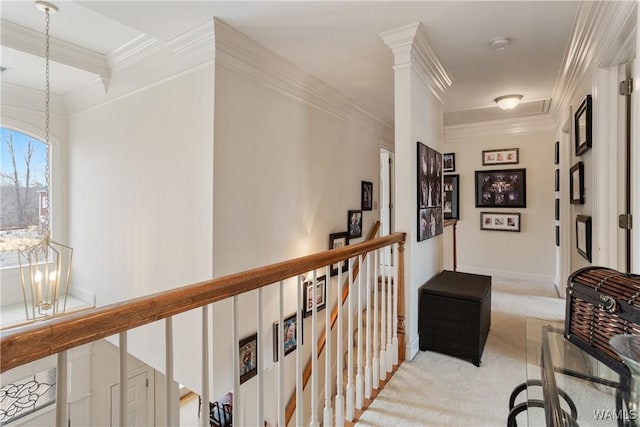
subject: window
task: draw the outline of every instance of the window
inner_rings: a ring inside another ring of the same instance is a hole
[[[0,165],[0,268],[15,267],[18,263],[17,251],[37,242],[43,237],[43,231],[49,229],[49,181],[48,176],[49,152],[47,144],[33,137],[12,129],[1,127]]]

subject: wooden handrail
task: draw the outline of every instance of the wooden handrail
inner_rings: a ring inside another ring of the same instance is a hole
[[[278,263],[146,296],[131,300],[68,315],[64,315],[53,319],[15,328],[0,331],[0,373],[21,365],[91,342],[194,309],[257,289],[329,265],[396,243],[404,242],[406,237],[405,233],[395,233],[391,235]]]
[[[295,412],[296,404],[296,399],[295,390],[294,390],[285,408],[285,425],[288,425]],[[311,376],[312,370],[311,358],[309,358],[303,371],[302,386],[302,390],[306,387]],[[316,359],[319,358],[326,344],[327,333],[325,328],[318,340]],[[337,320],[338,314],[338,304],[337,302],[333,307],[330,319],[330,330],[333,330]],[[349,283],[349,278],[347,275],[342,288],[341,303],[344,304],[349,294],[348,281]],[[380,227],[380,221],[376,221],[373,226],[368,235],[366,241],[370,241],[374,239],[378,232]],[[349,272],[352,276],[353,280],[355,280],[359,272],[359,262],[357,259]]]

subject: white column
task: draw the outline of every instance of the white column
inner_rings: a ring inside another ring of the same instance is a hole
[[[365,261],[366,265],[366,285],[365,289],[366,297],[366,317],[365,321],[366,327],[365,352],[364,388],[364,397],[370,399],[372,395],[371,348],[371,330],[373,326],[371,323],[371,265],[371,260],[372,256],[371,253],[367,253]]]
[[[68,407],[67,402],[68,398],[67,385],[67,371],[68,367],[67,360],[67,351],[58,352],[57,359],[57,370],[56,393],[56,426],[64,426],[68,425]],[[120,413],[125,412],[121,404]],[[122,415],[119,419],[122,420]],[[122,403],[122,398],[120,400]]]
[[[209,391],[209,320],[209,314],[208,305],[203,306],[201,311],[202,315],[202,353],[201,368],[202,372],[201,381],[202,392],[200,397],[201,405],[199,424],[200,427],[209,427],[210,409],[208,402],[210,402]]]
[[[325,286],[326,290],[325,301],[325,327],[326,335],[324,354],[325,352],[325,404],[323,414],[323,425],[329,425],[333,417],[333,413],[331,405],[331,373],[332,369],[331,336],[331,331],[330,316],[331,312],[330,308],[331,298],[331,289],[330,268],[328,265],[325,269]]]
[[[352,353],[353,347],[353,263],[349,259],[348,282],[349,289],[348,300],[348,304],[347,321],[348,325],[347,350],[347,383],[345,392],[346,406],[346,412],[345,417],[347,421],[352,421],[354,417],[354,396],[353,373],[353,357]]]
[[[127,392],[128,390],[128,360],[127,337],[127,331],[119,333],[119,413],[118,415],[120,427],[126,427]],[[165,413],[166,425],[169,425],[166,411]],[[166,347],[170,344],[166,340]],[[167,376],[168,378],[168,371]]]
[[[303,422],[303,383],[302,379],[303,375],[303,365],[302,354],[303,350],[302,337],[302,327],[304,319],[300,316],[301,310],[305,305],[302,299],[302,288],[303,284],[300,276],[298,276],[297,283],[297,308],[296,312],[297,320],[297,327],[296,332],[297,336],[296,365],[296,426],[302,426]]]
[[[378,313],[379,307],[378,286],[379,274],[378,276],[379,254],[379,250],[374,250],[374,280],[373,284],[374,288],[373,309],[373,346],[372,350],[373,354],[372,363],[372,388],[377,390],[379,387],[379,382],[380,378],[379,371],[380,364],[378,355],[379,353],[378,338],[379,334],[378,325],[379,320]]]
[[[312,299],[313,297],[312,306],[312,346],[311,355],[312,363],[311,386],[311,414],[310,427],[319,427],[318,412],[318,385],[317,346],[317,273],[314,269],[313,275],[312,290]]]
[[[336,355],[337,361],[336,378],[337,388],[335,400],[335,423],[336,427],[343,427],[344,423],[344,403],[342,387],[343,387],[343,359],[344,355],[343,350],[343,307],[342,300],[343,288],[342,269],[339,265],[338,270],[337,286],[338,292],[338,310],[336,326],[337,332],[337,346]]]

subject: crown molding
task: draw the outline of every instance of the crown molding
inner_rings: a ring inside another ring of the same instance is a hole
[[[636,12],[637,2],[618,1],[614,2],[581,2],[575,21],[574,28],[560,72],[557,78],[552,98],[558,101],[553,103],[551,113],[555,121],[559,121],[563,112],[567,110],[579,83],[591,67],[618,65],[607,61],[613,61],[623,59],[618,55],[611,55],[612,48],[618,43],[620,49],[629,51],[630,33],[633,33],[637,24],[633,18]]]
[[[75,45],[54,37],[50,37],[50,60],[82,70],[99,76],[104,85],[105,92],[111,75],[111,69],[105,56],[97,52]],[[28,53],[39,57],[44,58],[46,54],[46,50],[42,41],[44,34],[2,19],[0,43],[4,46]]]
[[[393,126],[372,114],[343,95],[338,90],[299,68],[217,18],[214,18],[215,48],[215,56],[216,66],[221,66],[264,84],[280,92],[300,101],[304,102],[338,118],[351,121],[377,130],[387,134],[393,134]]]
[[[445,126],[444,130],[446,143],[473,142],[482,137],[493,137],[503,135],[512,135],[550,131],[554,131],[556,127],[556,123],[549,114],[537,114],[535,115],[525,116],[467,124]]]
[[[392,51],[394,55],[394,69],[410,65],[415,65],[418,72],[419,77],[441,102],[443,94],[453,83],[453,79],[444,67],[430,45],[422,25],[419,23],[414,23],[392,30],[378,34],[382,40]]]
[[[44,113],[45,109],[44,103],[45,97],[45,92],[41,90],[29,88],[11,83],[2,82],[0,86],[2,92],[1,103],[2,107],[11,107],[40,113]],[[50,104],[51,114],[66,116],[68,113],[68,106],[63,95],[52,93],[50,96]]]
[[[167,44],[184,63],[190,66],[197,66],[214,60],[215,54],[214,22],[211,20],[172,40]]]
[[[163,48],[163,44],[157,39],[145,34],[141,34],[108,54],[107,58],[114,72],[120,71],[136,63],[141,61],[159,51]]]

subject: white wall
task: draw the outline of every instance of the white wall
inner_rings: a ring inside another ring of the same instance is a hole
[[[460,175],[460,217],[457,228],[458,269],[461,271],[527,280],[553,282],[555,269],[554,186],[554,134],[550,131],[519,134],[491,135],[479,136],[445,144],[443,151],[455,153],[456,169],[455,173]],[[504,209],[475,207],[475,170],[526,168],[526,208],[514,208]],[[480,230],[480,211],[495,212],[519,212],[521,216],[521,229],[520,233]],[[482,150],[519,148],[519,164],[482,166]]]
[[[374,182],[374,202],[379,201],[379,140],[383,135],[376,130],[336,116],[273,88],[262,81],[250,78],[221,61],[216,67],[214,201],[213,219],[214,241],[214,273],[216,277],[328,249],[329,233],[347,231],[347,210],[361,208],[361,180]],[[277,375],[271,349],[273,340],[272,325],[278,318],[278,300],[277,285],[264,290],[264,322],[258,339],[263,345],[260,362],[264,368],[265,390],[275,390]],[[221,349],[218,345],[213,362],[213,396],[221,395],[233,387],[233,372],[229,370],[231,349]],[[239,298],[240,321],[238,334],[240,339],[257,331],[256,292]],[[217,343],[228,343],[230,304],[217,304],[214,310],[214,326]],[[255,399],[256,378],[241,385],[241,395],[246,401],[239,410],[246,423],[253,424],[255,407],[247,402]],[[285,317],[296,310],[295,285],[289,281],[285,284],[284,309]],[[265,417],[271,424],[275,424],[276,393],[266,392]],[[363,216],[363,237],[349,243],[362,242],[378,217],[378,211],[364,211]],[[310,349],[310,326],[308,318],[305,322],[305,361]],[[289,398],[295,382],[293,375],[286,375],[285,399]],[[295,352],[285,359],[286,370],[294,370]]]
[[[69,125],[69,195],[70,243],[74,250],[73,282],[94,292],[99,306],[193,283],[210,278],[212,274],[213,100],[213,78],[212,65],[72,116]],[[200,322],[198,313],[186,313],[174,319],[175,341],[175,376],[188,385],[200,383],[198,371],[191,368],[200,364]],[[128,339],[130,353],[164,372],[164,322],[132,330]]]

